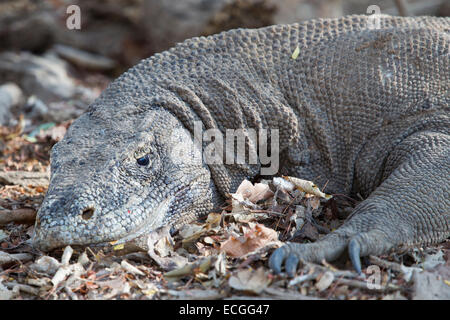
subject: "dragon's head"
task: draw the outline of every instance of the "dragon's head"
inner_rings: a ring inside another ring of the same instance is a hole
[[[174,115],[161,108],[152,108],[145,110],[133,105],[121,108],[93,107],[73,123],[62,141],[54,146],[51,153],[51,178],[49,188],[37,217],[34,241],[35,245],[44,250],[67,245],[99,244],[118,240],[124,242],[166,225],[176,225],[184,221],[191,220],[211,209],[218,198],[207,166],[202,162],[201,147],[197,147],[191,134]]]

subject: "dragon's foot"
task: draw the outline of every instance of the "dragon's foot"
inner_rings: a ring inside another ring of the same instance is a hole
[[[393,247],[392,243],[384,232],[374,229],[370,231],[357,233],[344,229],[330,234],[321,240],[315,243],[302,244],[296,243],[288,243],[282,247],[274,251],[269,260],[269,267],[278,275],[281,271],[283,263],[285,270],[289,277],[293,277],[301,260],[319,263],[324,260],[329,261],[335,260],[346,250],[348,250],[349,257],[356,271],[361,274],[361,265],[360,256],[377,255],[387,251]]]

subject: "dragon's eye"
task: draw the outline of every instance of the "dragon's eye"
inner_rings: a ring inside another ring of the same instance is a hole
[[[149,163],[149,156],[147,155],[144,156],[137,159],[136,160],[138,165],[143,166],[147,166]]]

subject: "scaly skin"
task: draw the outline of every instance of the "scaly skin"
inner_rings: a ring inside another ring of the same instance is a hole
[[[244,178],[251,179],[260,173],[261,163],[235,165],[207,164],[190,160],[193,153],[199,155],[207,144],[197,145],[193,140],[194,122],[200,120],[204,129],[217,128],[223,132],[234,128],[279,129],[280,173],[312,180],[319,184],[327,183],[327,193],[361,194],[368,198],[357,207],[349,220],[339,229],[313,244],[289,244],[276,250],[268,263],[275,272],[280,272],[284,262],[288,274],[293,275],[300,259],[315,261],[336,259],[347,247],[356,270],[360,271],[359,256],[384,253],[401,245],[426,244],[443,240],[450,235],[449,196],[450,157],[449,78],[449,19],[425,17],[405,18],[382,16],[378,22],[363,16],[351,16],[339,19],[314,20],[299,24],[274,26],[255,30],[238,29],[205,38],[193,38],[141,62],[112,83],[86,113],[74,122],[63,140],[53,148],[50,187],[38,215],[35,242],[42,250],[70,244],[91,244],[119,240],[130,240],[166,224],[180,225],[206,213],[219,204],[224,193],[234,191]],[[296,60],[290,57],[298,45],[300,52]]]

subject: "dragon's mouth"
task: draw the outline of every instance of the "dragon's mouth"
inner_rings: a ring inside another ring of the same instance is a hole
[[[170,196],[161,202],[152,210],[148,213],[144,221],[139,224],[138,227],[123,236],[114,236],[97,239],[97,241],[86,242],[82,238],[78,238],[69,237],[65,238],[61,236],[65,233],[57,228],[40,228],[38,220],[32,239],[33,244],[40,248],[41,250],[48,251],[68,245],[75,247],[83,247],[87,246],[98,247],[107,247],[107,246],[123,244],[135,240],[135,239],[147,234],[156,229],[163,226],[164,220],[172,202],[175,198],[176,194]]]
[[[173,202],[189,189],[188,186],[184,186],[174,193],[159,203],[152,209],[148,211],[143,221],[138,224],[138,226],[125,234],[111,234],[105,237],[97,236],[97,239],[90,239],[89,242],[81,237],[77,238],[73,237],[61,237],[62,232],[56,228],[41,228],[37,227],[32,238],[33,245],[45,251],[48,251],[70,245],[73,247],[84,247],[88,246],[96,248],[101,247],[108,247],[126,244],[136,245],[141,248],[145,248],[148,235],[166,225],[169,210]]]
[[[143,223],[141,223],[139,227],[135,229],[130,232],[125,236],[117,240],[111,241],[106,243],[115,246],[131,242],[145,235],[148,235],[164,226],[164,221],[167,216],[166,214],[174,200],[175,200],[184,192],[188,190],[188,186],[184,186],[175,193],[169,196],[163,201],[154,209],[149,213]]]
[[[132,241],[157,229],[163,225],[166,214],[171,204],[176,197],[179,192],[175,194],[170,196],[163,201],[147,215],[146,219],[135,229],[128,233],[123,237],[114,241],[107,242],[110,244],[117,245],[126,243]]]

